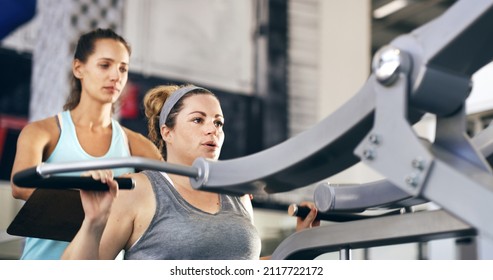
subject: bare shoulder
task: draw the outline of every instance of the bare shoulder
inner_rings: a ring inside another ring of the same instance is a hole
[[[122,126],[127,136],[132,156],[136,156],[159,160],[163,160],[162,156],[156,146],[146,137],[139,133]]]
[[[15,157],[12,167],[12,176],[17,172],[24,169],[32,167],[44,161],[52,151],[58,140],[59,136],[59,131],[54,117],[34,122],[28,124],[22,129],[17,141]],[[15,198],[27,200],[32,193],[32,189],[22,188],[17,187],[11,180],[12,193]]]
[[[33,133],[49,133],[53,131],[58,131],[58,130],[55,117],[52,117],[41,120],[32,122],[28,124],[22,129],[22,133],[28,134]]]
[[[142,211],[138,209],[146,208],[153,200],[152,188],[149,180],[145,174],[141,173],[134,173],[122,175],[122,177],[131,178],[134,182],[135,187],[131,190],[120,190],[118,196],[117,203],[120,207],[124,208],[128,210],[128,205],[132,205],[132,211]]]
[[[122,126],[128,138],[130,143],[132,143],[134,142],[146,145],[150,145],[154,146],[154,145],[150,140],[140,133],[137,132]]]
[[[59,134],[59,130],[55,119],[56,118],[53,117],[29,123],[22,129],[18,139],[21,141],[25,139],[31,142],[34,141],[39,140],[43,142],[47,142],[53,139],[58,139]]]
[[[113,205],[112,213],[113,219],[119,223],[117,224],[126,224],[126,220],[131,222],[130,227],[129,236],[125,246],[126,248],[130,248],[142,236],[144,232],[149,226],[155,213],[156,205],[156,201],[150,181],[144,173],[132,173],[124,176],[132,178],[135,182],[135,188],[132,190],[123,190],[119,192],[118,198]]]
[[[134,189],[127,191],[128,190],[124,190],[120,191],[123,193],[130,192],[136,192],[138,193],[147,191],[147,190],[151,185],[149,180],[147,176],[141,172],[137,173],[134,173],[122,175],[121,177],[130,178],[133,180],[134,184]]]

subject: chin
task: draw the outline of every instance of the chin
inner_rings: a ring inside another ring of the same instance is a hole
[[[219,155],[204,155],[204,157],[210,160],[217,161],[219,159]]]
[[[219,157],[217,156],[206,156],[205,158],[209,159],[210,160],[217,161]]]

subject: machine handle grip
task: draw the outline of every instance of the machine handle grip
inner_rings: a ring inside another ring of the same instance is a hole
[[[29,188],[63,189],[73,189],[92,190],[107,191],[108,188],[107,184],[89,177],[75,176],[49,176],[45,177],[40,175],[37,171],[37,167],[33,167],[17,172],[13,177],[14,184],[20,187]],[[115,177],[114,179],[118,182],[119,189],[133,189],[135,185],[134,179],[130,178]]]
[[[365,215],[361,214],[340,212],[326,213],[318,211],[317,213],[316,220],[320,220],[338,222],[345,222],[373,218],[377,216],[395,215],[400,214],[400,209],[395,210],[379,215]],[[296,204],[291,204],[288,208],[288,214],[291,216],[295,216],[300,217],[304,219],[308,214],[310,212],[310,208],[305,206],[301,206]]]

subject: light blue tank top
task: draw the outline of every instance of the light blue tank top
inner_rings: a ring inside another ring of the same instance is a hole
[[[59,140],[53,152],[46,161],[48,163],[55,163],[77,161],[111,158],[128,157],[130,154],[127,138],[122,128],[117,121],[112,120],[112,138],[109,150],[103,157],[95,157],[88,154],[84,151],[79,142],[77,137],[75,128],[69,111],[65,111],[57,115],[60,127],[60,135]],[[49,260],[60,259],[65,249],[68,246],[69,242],[35,238],[26,238],[24,248],[21,259],[26,260]],[[136,171],[131,168],[119,168],[113,170],[115,177],[127,173],[132,173]],[[81,174],[79,172],[64,173],[63,176],[72,176]]]

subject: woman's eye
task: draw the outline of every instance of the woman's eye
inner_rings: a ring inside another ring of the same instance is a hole
[[[108,68],[109,66],[109,64],[100,64],[100,67],[103,68]]]
[[[123,67],[121,68],[120,69],[121,74],[122,73],[125,73],[129,70],[127,68]]]
[[[200,118],[194,118],[193,121],[195,123],[201,123],[202,121],[202,119]]]
[[[224,125],[225,124],[221,121],[215,121],[216,128],[217,127],[223,127]]]

